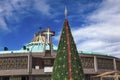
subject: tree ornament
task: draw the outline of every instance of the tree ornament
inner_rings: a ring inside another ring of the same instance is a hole
[[[59,69],[61,66],[58,66]]]
[[[64,80],[67,80],[67,78],[64,78]]]
[[[66,47],[63,47],[64,50]]]
[[[77,69],[75,73],[78,74],[78,73]]]
[[[63,68],[65,68],[65,65],[63,65]]]
[[[77,60],[76,56],[75,58],[74,56],[74,60]]]
[[[60,56],[59,60],[61,61],[62,59]]]

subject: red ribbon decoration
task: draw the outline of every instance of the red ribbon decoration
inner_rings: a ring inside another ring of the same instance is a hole
[[[69,27],[68,22],[66,18],[65,22],[66,26],[65,24],[66,28],[66,30],[67,40],[68,52],[68,62],[69,74],[70,80],[72,80],[72,68],[71,57],[70,44],[70,43],[69,30],[68,31]]]

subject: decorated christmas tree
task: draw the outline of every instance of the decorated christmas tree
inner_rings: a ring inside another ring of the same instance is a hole
[[[53,72],[52,76],[52,80],[85,80],[85,79],[82,66],[81,61],[80,61],[76,46],[72,35],[71,32],[70,27],[68,23],[68,21],[69,20],[65,19],[62,32],[60,39],[60,41],[58,47],[56,58],[54,64]]]

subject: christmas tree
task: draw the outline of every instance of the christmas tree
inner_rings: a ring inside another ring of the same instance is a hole
[[[80,61],[76,46],[72,35],[71,32],[70,27],[68,23],[68,21],[69,20],[65,19],[62,32],[61,34],[60,41],[58,47],[56,58],[54,64],[53,72],[52,76],[52,80],[85,80],[85,79],[82,66],[81,61]]]

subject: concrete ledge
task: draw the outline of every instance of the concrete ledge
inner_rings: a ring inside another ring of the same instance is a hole
[[[10,76],[15,75],[28,75],[28,70],[26,69],[20,69],[16,70],[0,70],[0,76],[7,76],[12,75]]]

